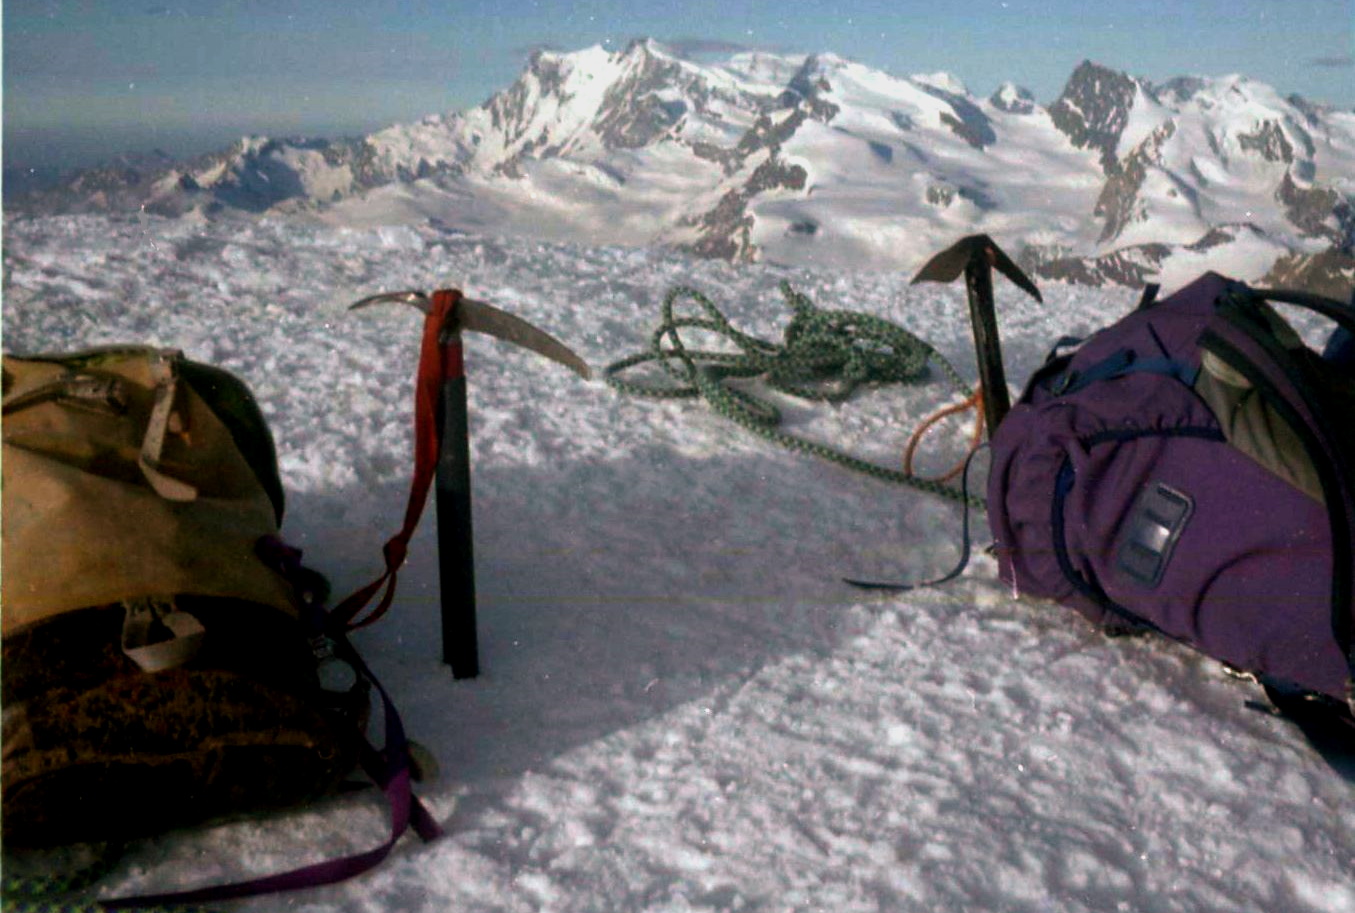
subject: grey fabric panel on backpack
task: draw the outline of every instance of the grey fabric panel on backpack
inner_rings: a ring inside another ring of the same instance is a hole
[[[1205,401],[1217,417],[1224,435],[1230,444],[1320,503],[1324,500],[1317,472],[1293,429],[1265,401],[1245,378],[1212,353],[1204,352],[1200,371],[1194,389]]]

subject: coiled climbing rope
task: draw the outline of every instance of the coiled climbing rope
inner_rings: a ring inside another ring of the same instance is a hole
[[[120,858],[121,846],[104,845],[93,860],[77,868],[61,873],[18,875],[7,871],[0,881],[0,913],[107,913],[108,907],[88,895],[94,886],[114,869]],[[147,913],[210,913],[201,905],[155,905],[134,907]]]
[[[769,388],[801,398],[837,403],[847,399],[861,384],[917,382],[926,376],[928,364],[935,364],[961,397],[971,399],[974,395],[953,365],[925,341],[894,323],[860,312],[821,309],[784,281],[779,287],[793,313],[780,345],[738,331],[707,296],[688,286],[673,286],[662,301],[661,322],[651,336],[650,349],[616,361],[604,370],[606,381],[621,393],[652,398],[701,398],[714,411],[758,435],[791,450],[819,457],[873,478],[902,485],[952,501],[982,508],[983,500],[936,480],[869,462],[822,443],[805,439],[781,430],[781,413],[772,402],[726,383],[729,379],[760,378]],[[738,351],[690,350],[682,339],[683,331],[707,331],[732,343]],[[622,378],[624,371],[653,362],[669,374],[670,381],[639,381]],[[700,314],[678,315],[678,303],[684,299],[697,303]]]

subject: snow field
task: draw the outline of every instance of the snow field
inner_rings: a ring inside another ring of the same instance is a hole
[[[1324,765],[1288,725],[1242,706],[1256,691],[1224,676],[1217,664],[1155,639],[1108,640],[1061,607],[1013,598],[982,552],[956,584],[894,596],[867,595],[842,585],[841,576],[920,579],[950,567],[958,547],[959,511],[938,501],[771,447],[694,403],[629,399],[493,340],[468,340],[483,677],[455,683],[439,660],[433,511],[416,538],[392,613],[357,642],[400,706],[410,732],[440,759],[442,776],[420,790],[449,837],[429,846],[408,837],[382,869],[340,886],[233,905],[256,911],[882,911],[1278,911],[1344,913],[1355,907],[1355,790]],[[379,572],[379,544],[399,526],[409,473],[409,403],[420,318],[409,308],[346,313],[348,302],[377,291],[455,286],[550,330],[598,368],[647,345],[665,289],[681,282],[705,291],[742,330],[775,340],[789,315],[775,286],[785,277],[822,307],[859,309],[898,321],[974,376],[960,289],[907,286],[907,275],[695,262],[667,252],[519,241],[418,227],[349,230],[272,222],[197,224],[149,218],[67,217],[5,221],[4,346],[7,352],[49,351],[126,340],[173,346],[242,375],[272,422],[289,499],[285,533],[343,594]],[[105,888],[109,895],[257,875],[379,843],[385,826],[377,799],[359,793],[288,813],[181,831],[135,845]],[[913,425],[952,396],[938,381],[866,392],[841,408],[787,402],[789,428],[883,462],[896,460]],[[1134,294],[1047,286],[1043,306],[998,286],[1010,378],[1024,379],[1057,336],[1088,331],[1132,306]],[[927,442],[929,466],[949,466],[969,429],[957,422]]]

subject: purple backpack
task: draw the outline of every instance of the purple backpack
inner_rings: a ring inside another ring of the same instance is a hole
[[[1352,651],[1352,522],[1355,512],[1355,372],[1310,349],[1267,301],[1309,308],[1336,322],[1347,342],[1355,328],[1355,311],[1336,301],[1306,294],[1259,291],[1210,273],[1160,302],[1147,295],[1137,310],[1082,342],[1062,340],[992,435],[988,511],[1002,578],[1019,593],[1067,603],[1112,632],[1153,630],[1258,677],[1271,693],[1315,697],[1349,721],[1347,707],[1355,708],[1355,655]]]

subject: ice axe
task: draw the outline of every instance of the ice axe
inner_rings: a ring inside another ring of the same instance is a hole
[[[334,622],[352,628],[368,624],[386,611],[392,601],[396,576],[434,481],[437,517],[443,657],[457,679],[475,677],[479,671],[476,619],[466,372],[461,332],[481,332],[538,353],[588,378],[591,371],[582,359],[558,340],[527,322],[483,302],[464,297],[458,289],[432,292],[408,291],[372,295],[350,305],[350,311],[381,303],[404,303],[418,308],[425,316],[416,389],[415,468],[403,529],[385,545],[386,574],[340,603],[331,614]],[[387,588],[380,604],[360,620],[352,620],[384,584]]]
[[[985,234],[976,234],[964,238],[932,257],[913,278],[912,284],[927,281],[950,283],[964,273],[971,322],[978,360],[986,429],[990,440],[1010,408],[996,319],[991,270],[996,269],[1038,301],[1042,301],[1042,296],[1032,280]]]

